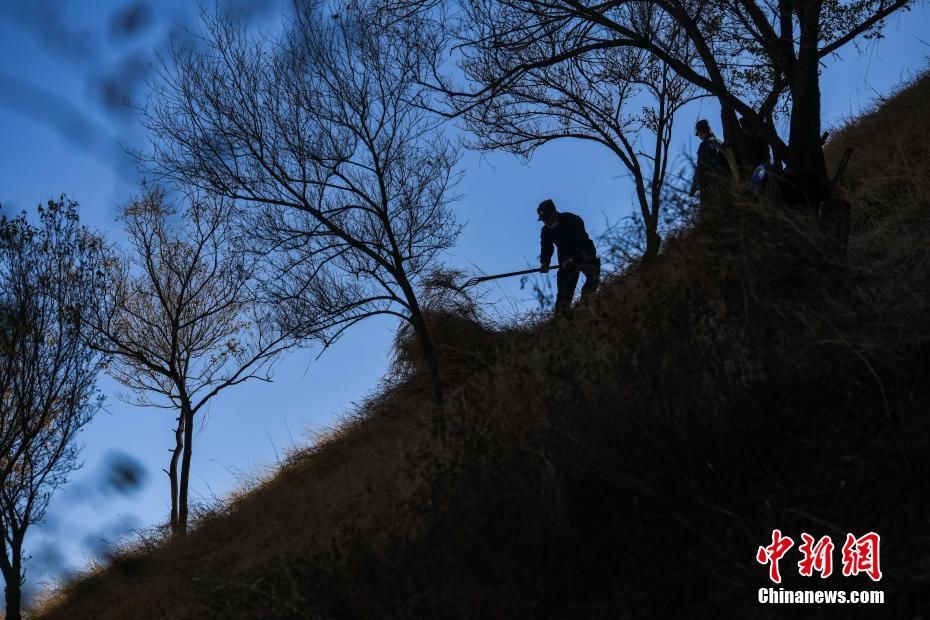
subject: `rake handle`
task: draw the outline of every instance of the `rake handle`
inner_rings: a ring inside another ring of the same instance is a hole
[[[473,286],[482,282],[519,275],[525,275],[533,273],[537,273],[541,271],[541,267],[523,270],[498,274],[489,276],[485,276],[473,278],[466,282],[465,286]],[[556,265],[554,266],[550,266],[549,270],[558,270],[560,266]]]

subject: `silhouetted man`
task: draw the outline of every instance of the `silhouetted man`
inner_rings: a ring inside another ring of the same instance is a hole
[[[542,273],[547,273],[555,247],[558,248],[558,259],[560,266],[557,276],[557,296],[555,306],[556,312],[561,312],[569,307],[573,298],[580,272],[585,274],[585,282],[582,288],[582,298],[599,287],[600,263],[594,244],[586,232],[582,218],[569,212],[558,212],[552,200],[547,199],[540,203],[537,209],[538,220],[544,223],[541,233],[541,252],[540,256]]]
[[[727,161],[722,149],[722,145],[713,133],[707,120],[702,118],[695,126],[695,135],[701,139],[701,143],[698,148],[696,169],[690,191],[692,196],[700,191],[700,202],[702,208],[711,203],[716,202],[719,195],[719,190],[724,182],[728,169]]]

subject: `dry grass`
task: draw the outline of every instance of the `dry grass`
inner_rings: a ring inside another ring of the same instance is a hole
[[[401,337],[395,380],[325,441],[293,455],[277,475],[200,522],[184,543],[163,541],[123,551],[109,566],[64,588],[41,618],[587,617],[774,617],[777,610],[756,604],[756,589],[769,584],[753,555],[777,527],[797,538],[804,531],[842,541],[847,531],[881,533],[886,617],[913,617],[930,606],[930,537],[926,507],[930,501],[930,276],[927,255],[930,120],[924,118],[930,83],[926,78],[833,138],[831,158],[847,145],[857,146],[843,190],[853,203],[854,233],[848,262],[831,256],[805,217],[747,202],[706,216],[692,233],[670,244],[660,259],[605,286],[599,295],[553,323],[525,329],[492,330],[467,313],[446,307],[432,316],[450,390],[444,410],[431,410],[414,349]],[[802,580],[785,559],[786,588],[873,588],[868,579],[834,576],[824,583]],[[842,608],[842,617],[874,617],[874,608]],[[830,611],[810,608],[811,618]]]

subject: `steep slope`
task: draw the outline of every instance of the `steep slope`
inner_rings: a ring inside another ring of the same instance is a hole
[[[185,542],[142,544],[117,556],[109,566],[70,585],[44,611],[43,618],[590,617],[777,617],[783,608],[758,604],[757,589],[771,585],[755,554],[777,528],[799,541],[801,532],[831,536],[837,545],[835,574],[827,580],[797,576],[795,549],[781,562],[785,588],[884,589],[886,603],[881,607],[804,608],[811,617],[913,617],[930,606],[930,516],[930,261],[926,241],[930,232],[930,121],[924,113],[930,82],[926,77],[837,134],[829,147],[834,164],[846,146],[856,147],[843,187],[854,208],[849,260],[830,255],[805,216],[747,203],[707,215],[688,237],[672,242],[660,259],[608,284],[596,298],[550,324],[499,334],[445,314],[439,331],[451,387],[446,407],[436,412],[426,404],[428,391],[416,372],[364,407],[339,433],[292,459],[275,477],[203,520]],[[882,534],[882,582],[839,574],[839,548],[848,532]]]

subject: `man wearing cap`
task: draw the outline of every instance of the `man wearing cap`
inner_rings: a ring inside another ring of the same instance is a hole
[[[697,163],[693,180],[690,191],[693,196],[700,191],[700,202],[702,207],[717,202],[719,198],[719,190],[724,183],[724,179],[728,171],[728,164],[721,144],[711,129],[709,122],[705,119],[701,119],[695,125],[695,135],[701,140],[697,155]]]
[[[594,244],[586,232],[582,218],[569,212],[558,212],[552,200],[548,199],[540,203],[537,209],[538,220],[544,223],[541,233],[541,273],[547,273],[555,247],[558,248],[558,259],[560,266],[557,276],[557,297],[555,305],[556,312],[561,312],[569,307],[573,298],[580,272],[585,274],[585,282],[582,288],[582,298],[599,287],[600,265]]]

